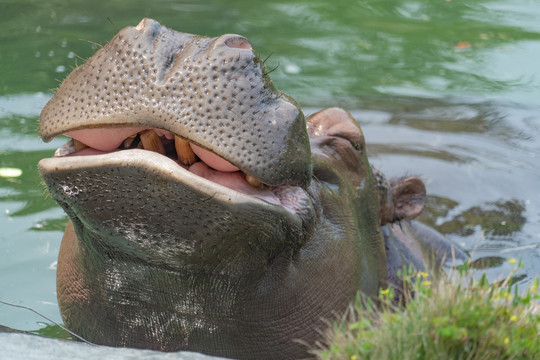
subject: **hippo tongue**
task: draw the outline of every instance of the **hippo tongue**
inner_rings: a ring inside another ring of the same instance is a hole
[[[268,189],[263,189],[255,188],[248,184],[241,173],[237,171],[233,172],[224,172],[215,170],[206,165],[206,161],[203,160],[192,165],[188,170],[192,173],[218,184],[239,192],[259,198],[273,204],[280,205],[281,203],[277,196],[273,192]]]

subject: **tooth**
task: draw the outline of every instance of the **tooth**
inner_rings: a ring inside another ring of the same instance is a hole
[[[245,180],[253,187],[257,188],[261,186],[262,184],[263,183],[254,177],[248,174],[245,174]]]
[[[62,157],[67,156],[75,152],[74,144],[73,139],[71,139],[62,146],[55,151],[54,156],[57,157]]]
[[[140,138],[144,149],[160,153],[160,154],[165,155],[165,149],[159,138],[159,136],[152,130],[147,130],[140,133]]]
[[[75,150],[75,152],[77,152],[84,149],[90,147],[85,144],[75,139],[73,139],[73,143]]]
[[[188,166],[194,164],[196,161],[196,157],[189,144],[189,142],[175,135],[175,146],[177,154],[178,160],[184,165]]]
[[[123,148],[125,149],[129,149],[133,143],[137,135],[138,134],[134,134],[124,140],[123,144]]]

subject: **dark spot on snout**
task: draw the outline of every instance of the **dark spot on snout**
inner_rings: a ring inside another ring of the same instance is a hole
[[[170,68],[173,64],[175,60],[177,53],[173,53],[168,56],[164,65],[164,69],[166,69]],[[181,46],[180,49],[182,48]]]
[[[248,49],[252,49],[252,47],[249,41],[245,38],[241,36],[237,35],[232,35],[225,41],[225,45],[226,45],[230,48]]]

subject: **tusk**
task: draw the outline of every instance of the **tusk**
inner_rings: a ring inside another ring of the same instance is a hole
[[[165,149],[158,135],[152,130],[148,130],[140,133],[140,138],[144,149],[147,150],[157,152],[163,155],[166,153]]]
[[[256,188],[261,187],[262,183],[261,181],[260,181],[254,177],[248,174],[245,174],[245,179],[251,186]]]
[[[175,135],[175,146],[177,154],[178,159],[183,165],[188,166],[193,165],[196,161],[196,157],[189,144],[189,142]]]

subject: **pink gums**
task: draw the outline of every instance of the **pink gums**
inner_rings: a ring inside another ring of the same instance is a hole
[[[77,140],[93,149],[103,152],[108,152],[116,150],[123,142],[127,138],[133,135],[151,128],[143,127],[126,127],[124,128],[102,128],[75,130],[66,133],[65,135]],[[196,145],[190,143],[193,152],[205,163],[212,168],[224,172],[234,172],[239,170],[239,168],[217,155]],[[152,128],[159,136],[163,136],[169,139],[174,139],[174,134],[170,131]],[[84,155],[79,153],[77,155]]]

